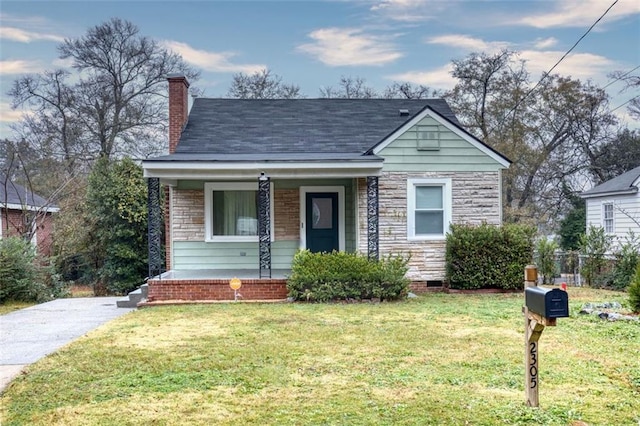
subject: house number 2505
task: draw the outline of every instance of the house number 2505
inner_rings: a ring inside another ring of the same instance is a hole
[[[530,373],[530,388],[533,389],[537,387],[537,372],[538,374],[537,365],[538,360],[537,355],[537,342],[530,342],[529,354],[530,360],[529,375]]]

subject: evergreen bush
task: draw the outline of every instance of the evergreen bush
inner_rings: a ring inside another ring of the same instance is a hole
[[[390,256],[377,262],[368,260],[364,255],[357,253],[338,252],[326,253],[313,253],[307,250],[301,250],[295,254],[292,264],[292,271],[287,283],[289,297],[299,300],[322,302],[351,299],[363,299],[378,298],[382,300],[392,300],[400,298],[407,293],[409,281],[405,276],[408,269],[407,265],[408,259],[401,256]]]
[[[580,273],[585,279],[587,286],[601,286],[611,282],[611,279],[606,268],[607,263],[606,254],[610,251],[612,238],[611,236],[606,234],[604,228],[590,225],[587,233],[582,236],[580,242],[580,251],[584,258]]]
[[[86,243],[88,256],[88,264],[94,268],[97,279],[93,289],[96,294],[104,292],[119,294],[125,294],[141,285],[147,272],[147,188],[143,176],[142,169],[131,160],[126,158],[121,160],[110,162],[105,158],[100,158],[89,177],[86,202],[87,206],[86,223],[88,230]]]
[[[543,237],[537,242],[536,247],[537,256],[536,257],[536,264],[540,273],[543,278],[543,284],[554,284],[554,278],[557,273],[557,269],[555,258],[555,251],[559,248],[556,242]]]
[[[631,310],[637,313],[640,313],[640,265],[638,265],[636,269],[635,274],[630,285],[629,285],[627,289],[629,296],[629,303]]]
[[[511,224],[502,226],[497,226],[485,224],[478,226],[455,224],[451,227],[446,239],[446,275],[451,289],[472,289],[495,288],[508,290],[522,288],[523,282],[523,272],[526,265],[532,262],[533,254],[533,238],[536,230],[531,226]]]
[[[48,259],[42,259],[37,256],[35,247],[27,240],[17,237],[8,237],[0,239],[0,303],[10,300],[33,302],[43,302],[58,297],[63,297],[68,294],[68,290],[61,282],[52,265],[47,262]]]
[[[640,243],[634,233],[630,232],[625,241],[621,246],[619,251],[615,254],[616,260],[611,284],[614,290],[624,290],[629,285],[633,278],[637,267],[640,262]]]

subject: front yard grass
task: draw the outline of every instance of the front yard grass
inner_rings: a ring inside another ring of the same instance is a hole
[[[491,295],[459,295],[431,294],[398,303],[366,304],[224,304],[154,308],[135,311],[104,326],[32,366],[9,386],[0,399],[3,425],[147,424],[352,425],[448,425],[542,424],[637,425],[640,420],[640,323],[608,322],[577,314],[580,304],[587,301],[623,301],[623,294],[569,287],[572,317],[560,319],[557,327],[547,327],[540,340],[540,409],[526,408],[524,402],[523,294]]]
[[[18,310],[26,308],[32,306],[36,304],[35,302],[10,301],[9,301],[4,301],[6,302],[0,303],[0,315],[2,315]]]

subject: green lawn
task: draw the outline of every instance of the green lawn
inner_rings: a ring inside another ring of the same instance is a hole
[[[623,294],[569,288],[572,317],[558,320],[558,327],[547,327],[540,340],[540,409],[527,408],[524,403],[523,295],[427,295],[404,302],[375,304],[223,304],[156,308],[137,311],[115,320],[29,368],[28,373],[15,380],[1,397],[2,425],[24,424],[99,425],[153,424],[346,425],[493,425],[497,424],[604,425],[637,425],[640,421],[640,323],[615,323],[576,315],[582,301],[624,301]]]

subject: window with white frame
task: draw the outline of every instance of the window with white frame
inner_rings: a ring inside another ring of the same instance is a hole
[[[603,225],[605,232],[609,234],[614,233],[614,208],[613,203],[604,203],[603,206]]]
[[[440,149],[440,134],[438,126],[430,125],[418,125],[416,133],[417,150],[422,151],[436,151]]]
[[[222,182],[218,183],[205,183],[205,241],[258,241],[258,184],[250,182]],[[271,217],[273,218],[273,190],[271,190]],[[273,237],[273,228],[271,234]],[[273,227],[273,219],[271,222]]]
[[[408,179],[407,184],[407,237],[411,240],[443,239],[448,231],[451,220],[451,207],[452,203],[451,186],[451,179],[432,179],[422,178],[420,179]]]

